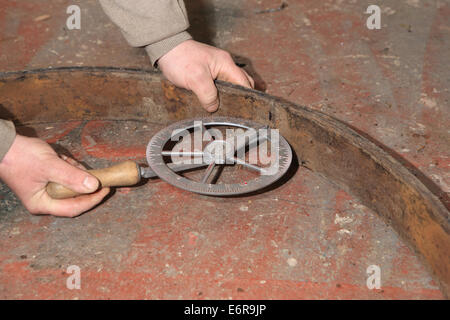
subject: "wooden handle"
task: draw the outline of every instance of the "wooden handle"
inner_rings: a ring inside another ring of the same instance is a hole
[[[130,186],[136,184],[140,181],[140,176],[139,167],[134,161],[126,161],[119,164],[106,168],[95,170],[89,170],[88,172],[94,176],[99,180],[101,187]],[[50,181],[46,188],[47,193],[54,199],[65,199],[74,197],[80,195],[80,194],[69,189],[59,184]]]

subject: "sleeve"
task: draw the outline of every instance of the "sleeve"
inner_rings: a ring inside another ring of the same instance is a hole
[[[13,123],[11,121],[1,120],[0,118],[0,163],[9,150],[15,138],[16,134],[15,128]]]
[[[182,42],[193,38],[187,31],[189,24],[187,13],[183,0],[99,0],[104,11],[109,17],[121,30],[124,36],[130,45],[134,47],[145,47],[153,66],[159,58]]]

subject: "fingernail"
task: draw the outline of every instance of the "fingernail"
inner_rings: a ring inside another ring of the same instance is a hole
[[[88,176],[84,179],[83,184],[86,187],[87,191],[93,192],[94,191],[98,188],[98,183],[97,179],[94,178],[90,176]]]

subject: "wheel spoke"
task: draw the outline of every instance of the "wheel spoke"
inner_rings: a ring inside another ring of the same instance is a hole
[[[187,171],[200,168],[207,166],[207,164],[206,163],[194,164],[174,163],[168,163],[167,165],[173,172],[177,173],[185,171]],[[151,178],[158,177],[156,173],[149,167],[140,167],[140,173],[143,178]]]
[[[251,170],[259,172],[260,174],[264,174],[266,171],[265,169],[255,165],[250,164],[238,158],[234,157],[235,158],[228,158],[227,160],[243,166]]]
[[[215,174],[212,180],[211,179],[211,184],[216,184],[218,181],[220,177],[221,176],[224,169],[224,164],[219,164],[218,169],[217,169]]]
[[[194,169],[201,168],[207,166],[207,164],[206,163],[194,164],[175,163],[174,163],[169,163],[167,164],[170,169],[175,172],[179,172],[186,171]]]
[[[215,162],[211,162],[206,170],[205,174],[202,180],[202,183],[206,183],[212,172],[215,166]]]
[[[203,151],[167,151],[163,151],[161,152],[162,156],[186,156],[201,157],[205,154],[204,153]]]

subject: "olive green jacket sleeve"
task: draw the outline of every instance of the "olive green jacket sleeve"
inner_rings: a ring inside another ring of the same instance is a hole
[[[11,121],[1,120],[0,118],[0,163],[10,148],[15,138],[16,134],[15,128],[13,123]]]
[[[153,66],[160,57],[182,42],[192,38],[187,31],[189,24],[187,13],[183,0],[99,0],[104,11],[109,17],[121,30],[124,36],[130,45],[134,47],[145,47]]]

